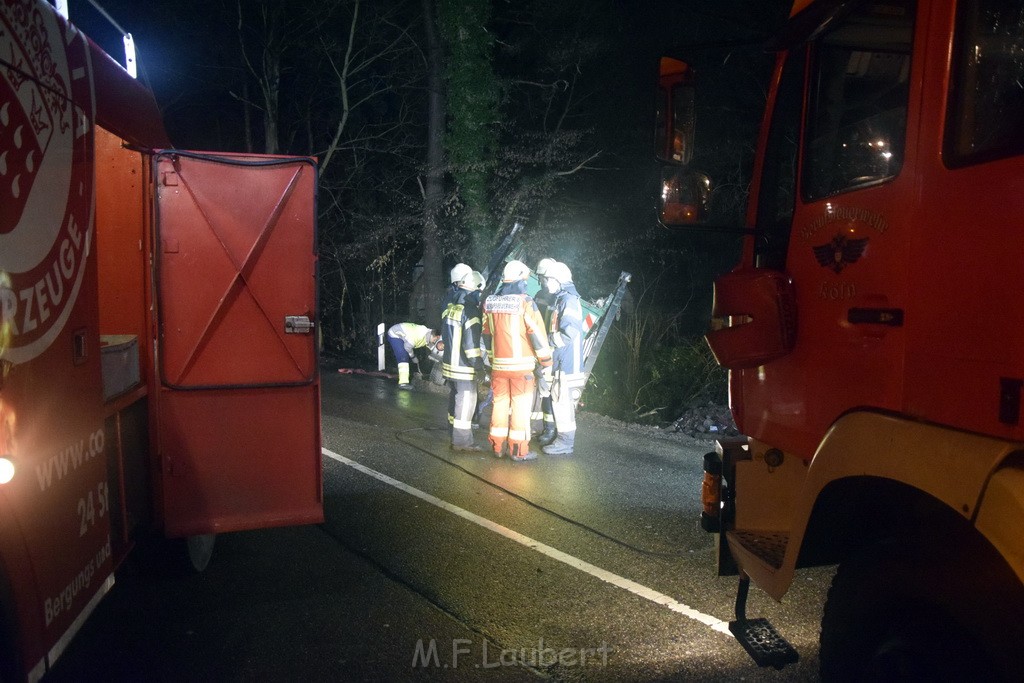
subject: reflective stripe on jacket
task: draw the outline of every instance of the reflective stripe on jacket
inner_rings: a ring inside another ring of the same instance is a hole
[[[437,330],[443,329],[444,325],[444,314],[450,304],[454,302],[461,297],[465,291],[454,282],[446,287],[441,304]]]
[[[443,325],[441,331],[444,344],[442,367],[442,374],[445,378],[460,380],[474,380],[476,369],[481,367],[483,362],[479,339],[481,325],[479,304],[471,291],[460,289],[460,294],[449,302],[442,316]]]
[[[538,363],[543,367],[551,366],[551,351],[546,338],[546,333],[540,313],[533,299],[525,293],[525,281],[503,284],[497,293],[486,298],[483,308],[483,334],[485,345],[491,357],[492,371],[515,371],[532,372]]]
[[[561,381],[566,382],[568,387],[582,387],[585,381],[583,346],[584,337],[583,328],[583,310],[579,294],[572,283],[565,283],[557,294],[552,307],[550,341],[553,348],[553,370],[562,373]]]

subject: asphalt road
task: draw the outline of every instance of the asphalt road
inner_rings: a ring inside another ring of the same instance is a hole
[[[151,556],[130,560],[118,573],[117,582],[47,680],[161,681],[534,680],[656,681],[817,680],[817,624],[831,572],[820,570],[801,575],[781,605],[752,589],[747,615],[768,617],[801,653],[800,662],[781,671],[758,668],[724,629],[733,611],[736,579],[715,577],[713,540],[697,528],[701,457],[710,444],[581,413],[576,455],[521,463],[449,452],[445,424],[446,396],[428,391],[401,392],[387,379],[340,375],[330,370],[323,374],[324,524],[221,535],[207,572],[192,576],[154,569]]]

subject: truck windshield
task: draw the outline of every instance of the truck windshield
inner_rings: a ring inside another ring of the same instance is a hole
[[[955,62],[947,120],[946,159],[951,167],[1024,153],[1024,84],[1021,77],[1024,72],[1024,2],[1020,0],[973,0],[959,3]]]
[[[889,0],[861,4],[819,40],[814,51],[801,191],[805,200],[819,199],[894,177],[902,166],[906,125],[911,45],[915,4],[914,0]]]

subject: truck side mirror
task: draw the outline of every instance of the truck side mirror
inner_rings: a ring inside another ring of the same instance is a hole
[[[712,316],[713,329],[705,337],[715,358],[721,366],[731,369],[739,369],[757,367],[787,354],[794,348],[797,326],[797,316],[795,292],[791,278],[780,272],[766,269],[740,268],[721,277],[715,282]]]
[[[655,140],[655,157],[667,164],[684,165],[689,164],[693,156],[694,134],[694,72],[688,64],[680,60],[663,56],[660,61],[658,88]]]
[[[662,170],[661,192],[659,198],[659,220],[666,227],[677,227],[694,225],[703,222],[708,214],[712,184],[711,180],[706,174],[665,165]]]

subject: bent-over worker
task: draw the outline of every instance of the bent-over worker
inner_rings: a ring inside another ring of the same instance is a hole
[[[411,389],[410,378],[410,362],[415,362],[415,348],[433,348],[440,340],[440,335],[433,329],[426,326],[410,322],[404,322],[392,326],[387,333],[389,343],[394,353],[398,366],[398,387],[404,389]]]

